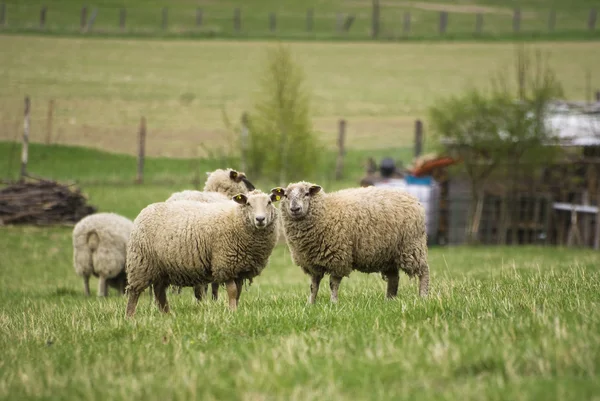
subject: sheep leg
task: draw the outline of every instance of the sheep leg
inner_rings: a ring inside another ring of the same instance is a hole
[[[239,301],[243,286],[243,279],[239,278],[235,280],[237,291],[237,293],[236,302],[239,303]]]
[[[312,274],[311,277],[311,283],[310,290],[311,288],[311,293],[309,301],[310,304],[314,304],[316,301],[317,296],[320,284],[321,281],[324,275],[323,273],[320,273],[316,274]]]
[[[397,271],[391,271],[393,272],[388,272],[386,273],[387,283],[387,298],[390,299],[395,298],[397,295],[399,279],[399,272]]]
[[[169,313],[169,307],[166,295],[166,290],[168,286],[165,282],[157,282],[153,284],[155,300],[158,306],[160,311],[165,313]]]
[[[429,269],[427,264],[423,270],[423,271],[419,277],[419,294],[421,297],[425,297],[428,295],[429,285]]]
[[[214,281],[211,285],[212,289],[212,295],[214,301],[215,299],[215,302],[218,298],[219,284],[215,282]]]
[[[198,284],[194,286],[194,295],[198,302],[202,301],[205,297],[206,297],[208,288],[207,284]]]
[[[98,289],[98,296],[100,297],[104,297],[108,296],[108,288],[106,280],[106,278],[102,276],[99,276]]]
[[[236,310],[237,308],[237,295],[238,291],[237,286],[235,280],[230,280],[226,282],[226,288],[229,300],[229,306],[231,310]]]
[[[88,276],[83,276],[84,290],[85,297],[86,296],[90,296],[89,281],[90,277]]]
[[[330,282],[331,298],[331,302],[333,303],[337,303],[338,299],[338,291],[340,283],[341,283],[342,277],[334,276],[330,276]]]
[[[134,315],[138,301],[141,292],[134,291],[130,289],[128,292],[129,293],[129,297],[126,312],[126,317],[131,317]]]

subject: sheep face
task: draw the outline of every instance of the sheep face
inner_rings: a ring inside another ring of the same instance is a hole
[[[270,226],[277,218],[277,212],[272,202],[278,200],[276,196],[272,194],[270,195],[262,193],[251,193],[247,195],[241,194],[233,196],[232,200],[240,205],[241,205],[243,212],[251,225],[258,229],[263,229]]]
[[[292,219],[296,220],[304,218],[310,210],[310,204],[312,197],[321,191],[321,186],[303,182],[300,183],[291,184],[286,188],[273,188],[270,193],[281,199],[282,203],[281,209]]]

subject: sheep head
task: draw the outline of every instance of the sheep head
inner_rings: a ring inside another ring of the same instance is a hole
[[[280,199],[282,207],[280,208],[292,219],[301,219],[306,216],[310,209],[310,205],[312,198],[316,196],[321,190],[321,186],[305,182],[300,182],[288,185],[285,189],[280,187],[273,188],[270,193]]]
[[[276,196],[272,194],[266,194],[255,190],[246,195],[247,194],[238,194],[232,197],[233,201],[240,205],[249,222],[257,229],[263,229],[271,225],[277,218],[277,209],[274,207],[273,202],[278,200]]]

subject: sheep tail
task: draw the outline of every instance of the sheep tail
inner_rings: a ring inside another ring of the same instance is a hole
[[[96,231],[94,230],[93,230],[88,233],[87,238],[87,245],[91,252],[95,252],[98,248],[100,240],[98,235]]]

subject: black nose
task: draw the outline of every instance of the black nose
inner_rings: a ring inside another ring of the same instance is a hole
[[[300,211],[300,207],[292,207],[290,208],[291,212],[295,213],[299,211]]]
[[[266,217],[257,217],[255,218],[257,222],[264,222],[265,218]]]

